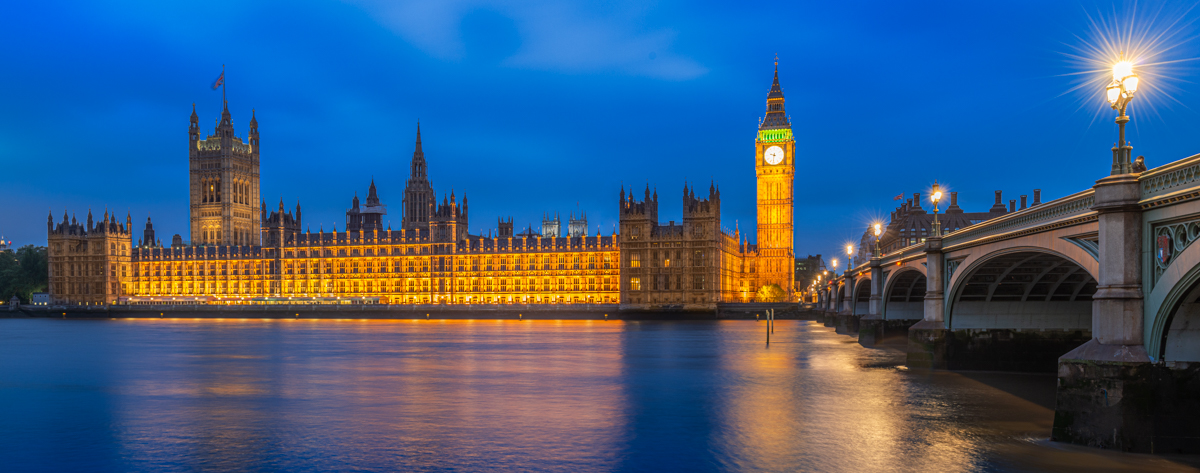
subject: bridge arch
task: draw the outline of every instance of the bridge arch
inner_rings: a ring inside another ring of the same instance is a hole
[[[853,309],[852,314],[857,315],[865,315],[869,314],[870,307],[871,287],[871,279],[863,276],[855,281],[853,305]]]
[[[1149,356],[1156,361],[1200,361],[1200,245],[1190,245],[1175,255],[1145,300],[1145,345]]]
[[[927,282],[925,273],[914,267],[904,266],[890,273],[886,279],[881,302],[881,317],[886,320],[918,320],[924,318],[924,300]]]
[[[1091,331],[1092,298],[1097,286],[1095,275],[1084,265],[1060,252],[1038,247],[1014,247],[983,255],[961,268],[954,284],[950,289],[945,311],[945,327],[952,330],[971,329],[1045,329],[1079,331]]]

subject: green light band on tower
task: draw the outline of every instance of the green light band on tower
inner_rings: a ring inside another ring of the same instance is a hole
[[[781,129],[774,129],[760,130],[758,133],[758,141],[765,142],[787,141],[793,139],[793,134],[791,128],[785,128]]]

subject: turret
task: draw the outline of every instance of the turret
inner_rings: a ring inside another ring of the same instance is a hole
[[[254,109],[252,109],[252,117],[249,123],[250,128],[249,131],[249,143],[252,147],[252,151],[256,154],[258,153],[259,139],[258,125]]]
[[[189,133],[190,153],[194,153],[197,143],[200,138],[200,133],[198,117],[196,112],[195,103],[193,103],[193,110],[190,117]]]
[[[154,246],[155,238],[155,234],[150,217],[148,217],[145,228],[143,234],[143,240],[145,245],[150,246]]]

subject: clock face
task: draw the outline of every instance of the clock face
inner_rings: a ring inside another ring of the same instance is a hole
[[[764,152],[764,158],[767,163],[771,165],[775,165],[780,163],[784,157],[784,153],[783,149],[778,146],[772,146]]]

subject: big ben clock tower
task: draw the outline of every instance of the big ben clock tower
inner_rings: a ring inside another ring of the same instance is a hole
[[[759,287],[776,284],[792,299],[794,277],[793,224],[793,189],[795,166],[795,142],[789,120],[785,112],[784,97],[778,79],[778,70],[776,61],[775,77],[767,99],[766,115],[761,122],[755,143],[756,150],[757,202],[757,283]]]

